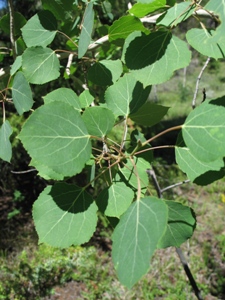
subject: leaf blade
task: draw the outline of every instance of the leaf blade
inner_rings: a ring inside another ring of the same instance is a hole
[[[148,197],[134,202],[122,216],[119,223],[116,227],[113,234],[113,247],[112,254],[113,260],[120,282],[129,288],[131,288],[148,270],[150,265],[149,261],[153,254],[157,246],[159,240],[164,233],[167,222],[168,211],[167,207],[163,201],[154,197]],[[151,231],[153,227],[155,231]]]

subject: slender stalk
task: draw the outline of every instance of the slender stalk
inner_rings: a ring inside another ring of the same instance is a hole
[[[142,142],[142,147],[146,145],[157,138],[167,133],[175,130],[179,130],[182,129],[182,125],[179,125],[172,127],[165,130],[161,132],[153,137],[149,139],[143,143]]]

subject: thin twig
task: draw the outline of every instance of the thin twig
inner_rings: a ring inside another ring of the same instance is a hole
[[[196,100],[199,87],[199,83],[201,79],[202,75],[210,60],[210,57],[208,57],[200,72],[196,82],[196,86],[194,96],[192,102],[192,108],[194,109],[196,106]]]
[[[20,171],[12,171],[11,169],[11,173],[16,174],[23,174],[35,171],[38,171],[35,169],[28,169],[30,170]]]
[[[190,181],[189,179],[182,181],[166,187],[162,189],[161,190],[162,193],[168,190],[184,184],[187,183],[191,182]]]
[[[14,11],[13,4],[12,0],[8,0],[9,13],[10,21],[10,39],[12,46],[13,57],[15,61],[17,55],[15,39],[14,26]]]
[[[176,251],[179,257],[182,264],[184,270],[189,280],[190,284],[191,285],[198,300],[203,300],[200,290],[199,290],[196,282],[190,270],[187,262],[181,249],[180,248],[176,248]],[[157,178],[153,169],[149,170],[147,170],[147,173],[152,177],[153,181],[155,187],[159,198],[163,198],[162,197],[163,192],[169,188],[173,188],[171,186],[163,189],[160,188]],[[173,187],[175,186],[174,184]]]

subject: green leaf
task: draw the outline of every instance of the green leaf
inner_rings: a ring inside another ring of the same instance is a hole
[[[198,51],[202,54],[211,57],[216,58],[214,59],[224,58],[225,54],[225,41],[224,37],[225,23],[225,1],[214,1],[210,0],[204,8],[208,11],[212,11],[215,15],[219,15],[221,23],[216,29],[217,30],[204,28],[205,29],[192,29],[187,32],[186,37],[189,44]]]
[[[157,25],[162,25],[168,27],[172,27],[176,26],[180,23],[184,21],[192,15],[195,10],[196,6],[197,5],[192,3],[194,2],[188,1],[187,2],[177,3],[171,8],[165,12],[162,16],[159,17],[157,21]]]
[[[91,36],[93,28],[94,22],[94,17],[93,2],[89,2],[86,7],[83,19],[82,27],[80,36],[79,40],[78,49],[78,58],[81,58],[85,54],[87,50],[91,40]]]
[[[89,69],[88,74],[88,79],[93,82],[93,83],[101,86],[105,86],[110,85],[116,82],[122,73],[123,70],[121,61],[119,60],[103,60],[101,61],[96,63]]]
[[[42,11],[30,18],[24,27],[22,29],[22,35],[27,47],[31,47],[40,46],[45,47],[50,44],[53,40],[56,34],[57,30],[57,21],[54,16],[50,11]]]
[[[33,216],[36,228],[39,238],[39,243],[46,243],[55,247],[65,248],[74,245],[79,245],[89,241],[95,230],[97,222],[97,207],[92,198],[89,194],[79,187],[63,183],[58,183],[53,186],[46,187],[34,204],[33,209]]]
[[[35,84],[43,84],[53,80],[59,77],[60,76],[59,69],[59,61],[55,53],[55,52],[48,48],[36,47],[37,48],[32,47],[25,50],[24,54],[22,56],[22,69],[25,76],[28,81],[29,82]]]
[[[14,24],[14,35],[16,38],[20,36],[21,34],[21,29],[26,23],[27,22],[25,18],[22,14],[18,12],[14,12],[13,20]],[[8,35],[10,35],[10,14],[5,14],[0,20],[0,28]]]
[[[12,133],[12,129],[8,121],[6,120],[2,125],[0,129],[0,158],[8,162],[10,162],[12,155],[12,149],[11,144],[9,138]]]
[[[107,108],[96,106],[94,107],[90,107],[86,108],[86,109],[82,116],[83,120],[90,135],[96,136],[101,138],[105,136],[108,132],[112,130],[113,127],[115,122],[115,118],[112,112],[112,111]]]
[[[145,103],[145,104],[141,106],[139,110],[135,113],[134,114],[130,114],[129,116],[135,123],[146,126],[152,126],[156,124],[165,116],[168,111],[169,107],[167,107],[155,104],[148,102]]]
[[[223,170],[221,170],[224,166],[224,162],[222,157],[215,161],[209,162],[205,162],[200,160],[193,155],[190,150],[185,144],[182,138],[181,133],[178,138],[177,145],[175,149],[176,161],[182,171],[186,173],[189,179],[194,182],[201,185],[205,185],[209,184],[218,179],[223,177],[225,175]]]
[[[124,16],[119,19],[115,21],[109,29],[109,41],[112,42],[113,40],[122,39],[126,39],[128,36],[130,34],[134,31],[141,31],[146,33],[147,35],[149,32],[144,26],[141,21],[137,18],[132,16]]]
[[[29,111],[31,108],[33,104],[32,93],[31,89],[27,81],[22,72],[19,72],[15,75],[12,87],[12,94],[13,102],[17,111],[20,115],[24,113],[23,112]]]
[[[55,16],[58,19],[56,20],[61,20],[65,21],[65,20],[73,18],[74,10],[73,6],[74,0],[42,0],[43,9],[51,11]]]
[[[164,248],[174,246],[174,247],[178,247],[188,239],[192,236],[196,226],[196,218],[193,210],[190,208],[174,201],[169,200],[164,200],[166,205],[168,206],[168,214],[169,212],[168,219],[167,230],[161,239],[158,244],[158,248]]]
[[[146,170],[150,168],[150,164],[147,161],[140,157],[133,157],[133,164],[131,160],[132,159],[128,159],[126,164],[121,169],[120,167],[120,172],[126,180],[126,185],[132,185],[137,191],[138,184],[138,180],[140,180],[140,185],[144,192],[146,191],[146,187],[149,185],[149,181],[148,176]]]
[[[89,90],[84,90],[79,96],[80,103],[82,108],[90,107],[88,106],[94,101],[94,97],[90,94]]]
[[[128,116],[130,112],[135,112],[139,107],[145,103],[149,95],[150,91],[150,86],[144,89],[141,83],[136,80],[133,76],[129,74],[125,74],[124,76],[120,78],[117,82],[108,88],[105,93],[105,100],[107,104],[108,108],[112,110],[115,116]]]
[[[128,68],[132,70],[141,69],[154,63],[160,59],[164,55],[166,50],[168,46],[171,41],[172,36],[169,31],[158,31],[152,33],[148,35],[144,35],[137,37],[130,41],[129,45],[125,50],[125,61]]]
[[[35,166],[37,171],[38,171],[38,175],[46,180],[52,180],[50,179],[57,180],[63,180],[65,175],[57,173],[47,166],[39,163],[39,162],[32,159],[30,163],[28,164],[31,166]]]
[[[19,70],[22,65],[22,56],[20,55],[21,56],[17,56],[14,62],[11,67],[10,74],[12,76]]]
[[[78,97],[75,92],[71,89],[67,88],[59,88],[49,93],[45,96],[43,97],[45,104],[56,101],[64,102],[71,105],[72,106],[77,110],[80,112],[81,110],[80,102]]]
[[[118,224],[115,229],[112,237],[113,241],[112,257],[120,282],[129,288],[130,288],[147,272],[150,266],[150,260],[155,250],[160,239],[163,235],[166,229],[168,214],[168,207],[163,200],[153,197],[148,197],[134,202],[122,216]]]
[[[166,4],[166,0],[151,0],[147,2],[149,3],[138,3],[134,4],[130,10],[129,9],[129,13],[134,15],[135,16],[140,18],[145,16],[159,9],[164,7]]]
[[[136,79],[141,82],[145,86],[162,83],[168,80],[172,76],[174,71],[178,69],[186,67],[190,63],[191,57],[191,52],[188,48],[186,43],[174,36],[172,36],[163,56],[150,65],[143,68],[139,70],[131,70],[131,72]],[[136,68],[139,66],[136,64]],[[161,43],[162,45],[162,40]]]
[[[38,162],[38,165],[42,165],[46,166],[56,173],[66,176],[72,176],[80,172],[90,157],[91,151],[90,137],[78,111],[68,104],[56,101],[42,106],[35,110],[24,125],[19,136],[24,145],[34,162]]]
[[[225,95],[223,97],[211,100],[207,100],[191,112],[187,118],[182,128],[182,133],[184,141],[190,151],[198,160],[206,162],[210,162],[215,161],[220,158],[225,156],[225,117],[224,119],[225,111]]]
[[[123,182],[113,182],[111,186],[110,187],[103,190],[99,195],[96,201],[99,208],[106,216],[120,218],[120,217],[128,208],[132,202],[134,198],[134,191]]]

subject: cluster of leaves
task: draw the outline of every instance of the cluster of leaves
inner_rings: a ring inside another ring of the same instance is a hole
[[[31,113],[18,136],[31,158],[30,165],[34,166],[40,176],[47,180],[55,180],[55,184],[47,186],[35,202],[33,209],[33,216],[40,243],[47,243],[56,247],[68,247],[73,244],[78,245],[88,241],[96,229],[98,209],[105,214],[115,227],[112,238],[113,242],[112,257],[119,279],[124,285],[131,287],[148,271],[150,259],[156,249],[172,246],[178,247],[192,235],[196,222],[193,210],[174,201],[152,197],[148,185],[148,176],[146,170],[151,168],[154,148],[150,144],[158,135],[148,140],[130,124],[135,123],[142,126],[151,126],[159,122],[168,111],[168,107],[153,104],[147,100],[152,86],[169,80],[175,70],[188,66],[191,59],[191,53],[186,42],[173,35],[173,29],[193,15],[198,19],[203,29],[189,29],[186,35],[187,42],[201,54],[219,59],[224,57],[225,45],[223,36],[225,20],[225,4],[210,0],[204,8],[196,1],[181,2],[161,0],[138,1],[126,14],[102,30],[98,29],[98,19],[95,19],[95,7],[101,5],[105,14],[112,18],[109,1],[74,1],[63,0],[50,2],[42,0],[43,10],[27,20],[18,13],[14,14],[15,29],[14,36],[16,46],[13,50],[15,61],[11,67],[8,87],[1,92],[3,106],[9,99],[10,92],[15,108],[19,115],[32,110],[33,102],[31,84],[41,85],[56,80],[60,75],[60,59],[68,56],[68,63],[64,70],[64,77],[73,79],[80,83],[80,90],[76,93],[70,88],[61,87],[43,95],[44,103]],[[225,106],[224,98],[207,100],[191,112],[183,125],[167,129],[164,133],[173,130],[180,130],[177,145],[168,145],[175,147],[177,163],[191,181],[204,185],[224,176],[225,134],[224,114]],[[0,157],[9,162],[11,158],[11,146],[9,138],[12,130],[3,110],[3,122],[0,133]],[[217,28],[206,28],[198,16],[198,9],[203,9],[218,24]],[[67,38],[65,49],[51,49],[56,35],[62,35]],[[140,18],[154,14],[161,11],[154,26],[145,26]],[[68,178],[82,173],[86,177],[81,185],[67,183]],[[0,22],[0,26],[10,33],[9,16],[5,15]],[[85,71],[82,78],[76,78],[76,71],[81,65]],[[114,56],[115,47],[121,49],[119,59],[110,59]],[[99,36],[96,42],[91,41],[94,28]],[[115,131],[119,135],[116,140],[110,138]],[[108,35],[103,37],[100,33],[107,31]]]

